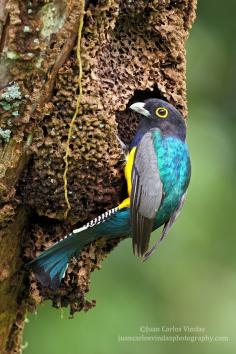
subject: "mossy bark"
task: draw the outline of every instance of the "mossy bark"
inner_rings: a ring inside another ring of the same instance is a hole
[[[185,65],[185,42],[195,16],[196,0],[104,0],[94,1],[72,0],[36,1],[0,0],[0,113],[1,117],[0,140],[1,157],[0,166],[0,353],[19,353],[26,310],[31,310],[44,299],[52,299],[54,306],[70,306],[71,313],[94,306],[94,301],[89,302],[84,298],[89,289],[90,273],[95,269],[99,269],[101,261],[117,242],[110,243],[100,240],[83,251],[79,260],[73,259],[60,289],[55,293],[39,287],[32,275],[25,274],[23,264],[57,241],[76,224],[80,224],[115,206],[125,195],[125,184],[122,171],[123,164],[117,135],[128,144],[138,123],[138,117],[130,114],[126,107],[135,100],[155,96],[162,97],[178,107],[186,118]],[[78,32],[80,28],[81,42],[78,46]]]

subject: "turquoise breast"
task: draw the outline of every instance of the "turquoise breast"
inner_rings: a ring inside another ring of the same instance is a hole
[[[191,172],[191,167],[187,143],[174,136],[162,136],[160,132],[154,131],[153,136],[154,147],[158,158],[158,167],[163,187],[164,196],[160,207],[156,217],[155,228],[159,227],[168,220],[180,203],[181,199],[187,188],[189,183]]]

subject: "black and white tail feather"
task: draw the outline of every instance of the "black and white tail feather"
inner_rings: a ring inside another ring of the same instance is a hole
[[[100,215],[80,228],[74,230],[59,241],[52,247],[45,251],[38,257],[27,264],[26,267],[30,269],[34,272],[36,279],[40,282],[42,286],[51,288],[53,290],[57,289],[60,285],[61,281],[65,275],[71,257],[78,256],[82,249],[87,245],[96,239],[97,239],[96,226],[110,219],[118,210],[118,208],[113,208]]]

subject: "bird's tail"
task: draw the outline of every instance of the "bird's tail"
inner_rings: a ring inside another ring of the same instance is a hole
[[[52,247],[45,251],[38,257],[27,264],[26,266],[33,271],[35,275],[37,280],[44,286],[51,288],[53,290],[57,289],[60,285],[60,283],[67,269],[70,258],[77,253],[77,249],[82,249],[86,244],[85,240],[81,241],[78,237],[77,244],[75,244],[75,236],[69,236],[69,237],[59,242]]]
[[[120,237],[127,229],[127,217],[122,219],[121,220],[117,212],[119,209],[115,208],[99,216],[81,228],[74,231],[64,239],[45,251],[38,257],[27,264],[26,267],[34,272],[37,279],[41,284],[54,290],[58,288],[68,266],[69,261],[72,256],[77,256],[86,245],[102,236],[109,237]]]

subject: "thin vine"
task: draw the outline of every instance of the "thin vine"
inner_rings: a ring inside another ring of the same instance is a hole
[[[77,50],[76,52],[77,56],[77,60],[79,68],[79,75],[78,79],[79,95],[77,96],[76,105],[76,109],[70,124],[68,133],[66,146],[64,160],[65,164],[65,168],[63,176],[64,186],[64,195],[67,207],[67,208],[64,213],[64,219],[66,219],[71,208],[71,205],[68,196],[68,182],[67,178],[69,162],[68,163],[68,158],[70,151],[70,147],[69,147],[73,130],[74,124],[78,115],[79,110],[82,96],[82,71],[81,50],[81,42],[82,32],[84,21],[84,11],[85,1],[81,0],[81,10],[79,26],[78,31],[78,35]]]

